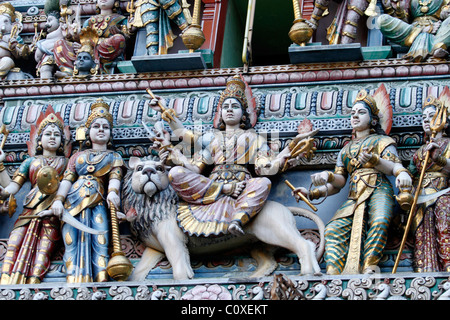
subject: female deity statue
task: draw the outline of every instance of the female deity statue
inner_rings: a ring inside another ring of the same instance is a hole
[[[131,27],[128,24],[126,17],[118,13],[120,1],[116,0],[97,0],[97,10],[98,14],[89,18],[81,26],[80,14],[78,6],[75,21],[67,28],[68,34],[67,38],[75,42],[69,42],[67,39],[59,41],[54,45],[60,49],[54,51],[57,63],[61,70],[71,76],[73,72],[73,65],[75,61],[77,49],[79,48],[80,37],[83,29],[88,28],[94,30],[98,38],[95,45],[93,59],[99,62],[99,67],[100,73],[112,73],[115,65],[119,60],[123,60],[123,56],[126,46],[126,41],[131,31]]]
[[[417,150],[412,159],[410,164],[409,169],[415,179],[415,184],[417,188],[417,179],[424,166],[425,153],[430,152],[430,161],[427,165],[423,182],[421,187],[427,198],[425,202],[419,204],[414,212],[414,216],[412,221],[411,230],[414,236],[414,267],[416,272],[446,272],[450,271],[450,249],[448,229],[450,225],[450,207],[449,205],[450,197],[447,192],[449,187],[448,182],[450,167],[450,143],[448,125],[447,123],[443,131],[437,131],[435,137],[430,139],[432,132],[431,126],[433,117],[444,102],[439,99],[429,96],[424,104],[422,112],[422,125],[426,135],[427,143]]]
[[[91,105],[91,113],[86,122],[87,135],[84,144],[85,149],[76,153],[71,157],[57,193],[56,200],[52,206],[53,213],[58,216],[62,216],[64,210],[83,224],[104,233],[94,235],[82,231],[69,224],[63,224],[62,233],[65,247],[64,260],[66,271],[67,282],[72,283],[77,282],[108,281],[108,274],[106,269],[109,258],[108,248],[109,244],[108,232],[109,228],[108,207],[113,206],[118,209],[120,203],[119,192],[122,175],[123,160],[119,154],[108,149],[112,147],[112,132],[113,118],[109,111],[109,105],[100,99]]]
[[[202,137],[195,136],[193,132],[184,128],[183,124],[177,119],[172,109],[165,110],[162,115],[176,135],[182,136],[185,142],[201,143],[200,149],[190,160],[176,148],[172,148],[167,141],[163,143],[161,157],[168,157],[168,161],[176,165],[169,172],[170,183],[181,199],[178,206],[178,219],[180,227],[190,235],[205,236],[215,236],[229,233],[239,235],[244,233],[242,227],[261,210],[270,192],[271,182],[267,177],[253,177],[255,176],[274,174],[283,170],[291,155],[289,146],[277,155],[273,156],[264,138],[252,130],[257,120],[257,113],[255,99],[251,94],[250,89],[241,76],[236,76],[227,82],[226,88],[221,94],[214,120],[215,131],[205,133]],[[156,105],[157,101],[162,106],[162,101],[154,98],[150,104]],[[162,111],[160,107],[154,106],[155,110]],[[163,150],[169,150],[170,154]]]
[[[450,7],[446,0],[410,0],[410,14],[406,8],[399,7],[394,10],[390,0],[384,0],[383,4],[389,14],[383,14],[376,19],[381,31],[387,38],[395,43],[408,47],[409,50],[405,57],[418,62],[425,60],[430,56],[437,58],[445,58],[448,54],[447,48],[450,44],[450,21],[449,17],[450,11]],[[408,17],[411,17],[412,21],[408,21]]]
[[[25,198],[22,212],[15,223],[9,238],[7,250],[2,268],[1,284],[32,284],[41,282],[49,268],[52,255],[57,247],[61,236],[59,219],[52,215],[49,209],[55,199],[59,181],[65,170],[70,152],[70,132],[60,115],[49,106],[44,114],[40,115],[35,126],[31,126],[30,137],[28,144],[28,152],[30,156],[20,166],[13,176],[12,181],[4,170],[0,176],[3,185],[8,185],[0,193],[2,199],[18,192],[28,179],[31,184],[31,189]]]
[[[327,274],[347,274],[372,273],[380,260],[387,240],[387,234],[395,203],[393,187],[385,175],[396,175],[396,185],[404,188],[411,187],[411,179],[407,171],[402,165],[398,157],[395,145],[395,141],[385,134],[390,130],[388,116],[390,112],[386,112],[386,105],[390,106],[389,97],[385,91],[384,98],[386,102],[383,107],[382,99],[374,99],[382,94],[384,86],[371,97],[364,89],[359,92],[352,108],[350,121],[353,129],[352,139],[339,153],[334,172],[325,171],[311,175],[312,183],[318,187],[310,191],[302,187],[294,190],[294,194],[301,192],[312,199],[317,199],[324,196],[336,194],[345,186],[348,175],[350,175],[350,182],[348,198],[326,226],[325,235],[326,244],[324,257]]]

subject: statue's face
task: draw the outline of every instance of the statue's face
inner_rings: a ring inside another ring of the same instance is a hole
[[[369,110],[368,109],[364,104],[360,103],[356,103],[352,108],[351,113],[351,117],[350,121],[352,128],[356,131],[362,131],[366,130],[370,128],[371,119],[371,115]]]
[[[100,10],[105,9],[112,9],[114,8],[115,0],[97,0],[97,4],[100,9]]]
[[[75,63],[79,71],[84,71],[89,72],[91,68],[95,67],[95,63],[93,60],[92,56],[87,52],[80,52],[77,56]]]
[[[111,134],[111,128],[109,122],[104,118],[97,118],[92,124],[90,128],[89,134],[91,142],[94,144],[105,145],[107,144],[110,138]]]
[[[133,172],[131,184],[132,188],[136,193],[141,194],[145,193],[149,197],[153,196],[156,192],[164,190],[169,186],[169,181],[167,169],[160,161],[152,160],[142,160],[136,157],[131,157],[129,161],[129,166],[134,170]]]
[[[58,19],[54,16],[53,15],[49,15],[46,22],[45,27],[49,33],[54,31],[57,30],[60,24]]]
[[[433,116],[436,114],[436,107],[432,105],[430,105],[423,110],[422,115],[422,126],[424,131],[427,135],[431,135],[431,129],[430,125],[432,121]]]
[[[238,99],[232,98],[228,98],[224,100],[224,101],[221,109],[223,122],[227,125],[233,125],[240,124],[241,120],[242,120],[243,112],[241,104]]]
[[[3,14],[5,15],[0,15],[0,32],[5,35],[6,34],[10,34],[12,29],[12,23],[11,19],[9,15]]]
[[[41,139],[42,148],[47,151],[57,151],[61,144],[62,138],[60,129],[55,125],[54,124],[47,126],[44,130]]]

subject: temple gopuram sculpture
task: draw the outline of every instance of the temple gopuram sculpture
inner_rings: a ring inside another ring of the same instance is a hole
[[[397,7],[396,10],[393,9],[390,1],[384,1],[383,4],[388,12],[376,18],[381,31],[385,37],[393,42],[410,48],[405,56],[412,60],[417,61],[426,60],[428,57],[445,58],[449,55],[447,49],[450,44],[450,21],[449,16],[450,12],[450,8],[446,1],[441,0],[421,1],[413,0],[409,2],[409,7],[401,6]]]
[[[350,182],[348,199],[336,213],[326,227],[325,232],[326,245],[324,259],[326,263],[327,274],[347,274],[374,273],[382,256],[383,250],[386,244],[390,221],[394,213],[395,202],[392,185],[385,175],[395,175],[397,186],[405,188],[411,186],[411,178],[399,160],[394,140],[385,133],[390,131],[390,104],[383,85],[377,91],[372,98],[364,89],[359,92],[351,111],[352,139],[339,153],[334,172],[326,171],[314,174],[310,177],[316,188],[310,191],[303,188],[296,189],[312,199],[317,199],[321,197],[338,193],[345,185],[348,176]]]
[[[340,2],[335,16],[331,24],[327,29],[327,39],[330,44],[344,44],[353,43],[356,39],[358,24],[365,13],[369,6],[369,1],[363,0],[351,0]],[[311,17],[308,21],[315,31],[319,25],[319,21],[328,10],[330,0],[316,0],[314,3],[314,8]]]
[[[65,40],[59,41],[56,45],[57,49],[56,57],[59,68],[68,75],[73,75],[74,65],[78,51],[81,46],[81,38],[88,28],[92,30],[96,33],[97,39],[94,44],[93,51],[91,56],[98,61],[98,69],[99,73],[112,73],[118,61],[123,60],[123,56],[126,48],[126,43],[132,29],[125,16],[116,12],[120,9],[118,0],[107,0],[109,1],[98,0],[96,6],[98,14],[88,19],[83,24],[81,21],[81,9],[77,7],[72,23],[65,27],[67,34]]]
[[[54,0],[46,2],[45,11],[47,18],[45,26],[47,34],[45,38],[36,42],[36,49],[34,57],[37,63],[36,71],[36,75],[42,79],[46,79],[53,78],[56,68],[56,64],[53,52],[56,41],[63,39],[64,35],[61,26],[60,18],[61,18],[59,7],[59,1]]]
[[[119,198],[123,161],[119,154],[107,149],[113,147],[111,142],[112,116],[109,112],[109,106],[101,100],[91,105],[91,114],[87,120],[86,127],[79,130],[86,130],[86,139],[84,143],[86,149],[78,152],[71,157],[52,206],[53,213],[60,217],[67,213],[75,217],[83,224],[99,232],[95,234],[89,234],[69,224],[64,224],[61,230],[65,246],[64,258],[66,271],[67,282],[71,283],[84,282],[96,282],[109,281],[107,269],[109,258],[109,236],[108,232],[110,225],[108,215],[108,207],[112,211],[110,215],[117,215],[115,209],[119,208],[121,202]]]
[[[30,157],[22,163],[11,179],[6,175],[7,181],[4,181],[5,175],[1,175],[3,187],[0,192],[0,197],[4,199],[19,192],[28,179],[31,183],[32,187],[24,202],[24,209],[18,217],[11,232],[8,243],[7,252],[2,266],[1,285],[14,284],[27,284],[40,283],[44,278],[50,266],[52,256],[58,248],[58,242],[61,238],[60,225],[59,219],[52,215],[50,207],[55,199],[59,181],[65,171],[71,149],[71,145],[69,129],[64,123],[59,113],[55,113],[50,105],[44,114],[39,117],[36,126],[32,128],[28,145]]]
[[[448,251],[448,127],[450,64],[448,57],[449,0],[294,0],[288,1],[248,0],[9,0],[0,2],[0,236],[0,300],[181,300],[192,309],[165,304],[165,317],[193,314],[192,299],[235,300],[227,309],[254,306],[272,299],[291,300],[288,307],[299,308],[298,300],[424,300],[448,300],[450,296],[450,275]],[[267,301],[266,316],[285,314]],[[332,318],[324,313],[336,312],[336,308],[322,308],[319,315]],[[106,308],[96,308],[104,318]]]
[[[155,0],[137,0],[135,4],[135,8],[130,8],[134,14],[132,23],[134,27],[139,28],[144,27],[146,32],[146,46],[147,54],[150,55],[167,54],[168,49],[172,47],[175,36],[172,31],[170,24],[171,20],[183,31],[189,26],[192,18],[191,18],[189,10],[184,10],[179,1],[163,0],[153,1]],[[185,0],[183,0],[183,6],[187,5],[186,4]]]
[[[0,14],[1,18],[0,25],[0,77],[2,78],[6,77],[11,70],[16,67],[15,59],[27,57],[29,53],[29,47],[23,43],[23,41],[19,34],[23,28],[22,23],[22,15],[18,12],[16,12],[13,6],[8,2],[4,2],[0,4]]]
[[[415,192],[421,192],[422,195],[412,215],[411,231],[414,235],[414,267],[417,272],[450,272],[450,251],[448,247],[448,235],[447,231],[449,227],[448,214],[449,207],[448,185],[448,172],[450,168],[448,164],[449,153],[448,122],[448,115],[447,106],[450,101],[450,92],[446,86],[439,97],[428,96],[423,106],[423,128],[427,138],[427,144],[423,145],[414,155],[408,168],[414,177]],[[423,170],[425,174],[421,182],[420,174]],[[425,162],[427,155],[430,161]]]

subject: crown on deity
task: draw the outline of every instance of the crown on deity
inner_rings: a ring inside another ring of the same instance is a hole
[[[82,52],[86,52],[90,54],[95,59],[94,50],[99,38],[99,34],[90,27],[85,27],[87,28],[83,28],[80,32],[80,39],[81,47],[78,51],[78,53]]]
[[[27,143],[28,149],[28,153],[30,156],[34,156],[36,152],[36,147],[38,146],[39,140],[38,142],[39,137],[48,126],[49,125],[56,125],[60,129],[61,133],[65,140],[64,144],[63,149],[65,156],[69,156],[71,152],[71,135],[70,130],[68,125],[64,125],[64,121],[59,112],[55,112],[52,106],[50,104],[46,109],[45,113],[41,113],[38,118],[35,125],[30,125],[30,139]]]
[[[10,16],[12,21],[14,21],[16,17],[15,9],[9,2],[5,2],[0,4],[0,15],[2,15],[6,14]]]
[[[214,127],[218,128],[221,116],[220,115],[220,111],[222,107],[223,102],[228,98],[234,98],[238,100],[241,104],[243,109],[246,110],[248,115],[249,115],[251,126],[254,127],[257,121],[258,113],[258,108],[255,97],[254,97],[251,89],[244,79],[242,75],[238,74],[227,81],[225,90],[221,93],[220,98],[218,103],[216,115],[214,119]]]
[[[40,115],[36,123],[37,131],[37,136],[41,135],[43,131],[48,125],[53,124],[57,126],[61,131],[62,132],[64,132],[64,122],[62,118],[59,113],[57,113],[53,110],[52,106],[48,106],[45,113]]]
[[[108,103],[104,102],[103,99],[99,98],[96,102],[92,104],[90,108],[91,112],[86,122],[86,127],[89,128],[94,121],[99,118],[105,118],[111,125],[112,127],[113,121],[113,117],[109,110],[110,107]]]
[[[220,106],[226,98],[234,98],[240,101],[243,107],[246,108],[247,106],[247,100],[245,94],[245,84],[243,80],[241,79],[239,75],[235,75],[233,78],[228,81],[226,85],[226,88],[222,93],[220,97],[219,104]]]
[[[431,95],[429,95],[426,99],[424,104],[423,105],[423,109],[424,109],[431,105],[437,107],[435,108],[440,108],[440,107],[442,104],[442,102],[437,98]]]
[[[365,89],[361,89],[363,90],[360,90],[354,102],[355,105],[358,102],[362,102],[369,107],[373,115],[378,115],[379,111],[379,110],[377,107],[376,100],[370,95],[369,95]]]

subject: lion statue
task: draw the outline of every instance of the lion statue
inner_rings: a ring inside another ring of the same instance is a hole
[[[190,261],[190,254],[194,255],[211,254],[252,243],[261,242],[268,245],[262,251],[259,246],[254,245],[251,254],[257,263],[257,268],[250,277],[260,277],[270,275],[278,265],[273,256],[274,248],[283,247],[293,252],[298,256],[301,267],[301,273],[305,275],[321,275],[318,263],[324,251],[324,225],[321,219],[309,210],[292,207],[288,208],[281,204],[273,201],[267,201],[262,210],[244,228],[245,236],[226,235],[219,237],[206,237],[190,236],[184,233],[177,223],[177,208],[178,196],[169,183],[167,167],[155,156],[150,156],[145,158],[131,157],[129,161],[130,169],[125,177],[122,195],[122,201],[123,209],[131,226],[131,230],[146,247],[139,262],[135,267],[130,279],[135,281],[144,280],[152,269],[166,256],[172,267],[173,276],[175,280],[191,279],[194,275]],[[320,236],[320,242],[316,253],[315,246],[312,242],[302,237],[296,226],[294,215],[303,216],[312,220],[318,225]]]

